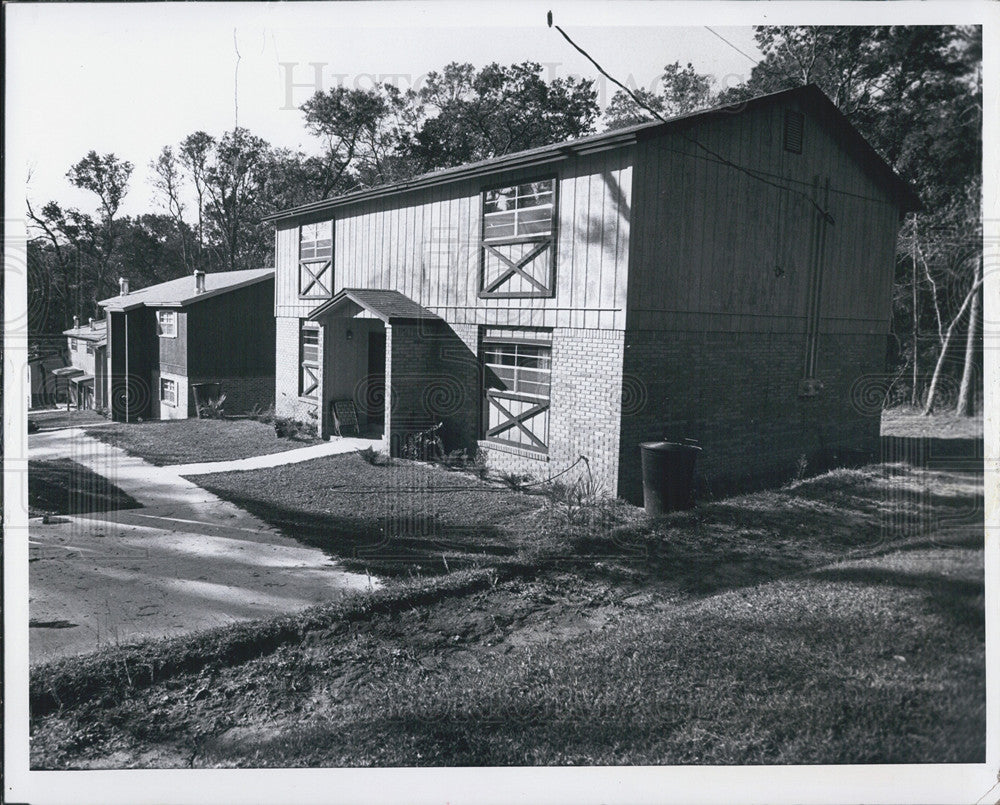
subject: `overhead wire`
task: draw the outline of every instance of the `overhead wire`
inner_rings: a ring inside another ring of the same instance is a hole
[[[801,197],[810,203],[829,224],[835,223],[833,216],[809,195],[786,185],[770,181],[752,170],[730,160],[682,131],[678,131],[679,136],[712,156],[718,161],[764,184]],[[561,27],[553,23],[552,12],[549,10],[547,18],[549,27],[555,28],[571,46],[587,59],[601,74],[620,88],[637,104],[662,122],[667,123],[672,122],[646,103],[624,84],[605,70],[588,52],[574,42]]]

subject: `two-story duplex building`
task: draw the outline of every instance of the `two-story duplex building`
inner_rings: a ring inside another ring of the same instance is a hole
[[[546,477],[585,459],[609,493],[640,499],[639,443],[651,439],[697,438],[703,449],[698,476],[714,488],[740,486],[840,452],[878,452],[879,412],[859,402],[864,385],[883,373],[890,319],[895,243],[901,216],[920,202],[816,86],[805,86],[725,107],[525,151],[275,213],[276,407],[280,413],[318,421],[323,436],[333,433],[332,401],[354,399],[364,426],[381,433],[394,451],[408,433],[443,420],[447,447],[480,448],[495,467]]]
[[[183,419],[197,415],[196,391],[203,394],[202,402],[225,395],[225,411],[234,415],[273,405],[275,369],[274,269],[252,269],[226,272],[201,272],[133,291],[125,278],[120,281],[120,295],[99,302],[107,314],[108,399],[112,419],[123,421],[143,419]]]
[[[74,316],[74,327],[62,332],[67,339],[68,365],[51,370],[58,384],[64,384],[68,405],[83,409],[102,409],[107,407],[106,358],[107,328],[105,320],[90,319],[87,325],[82,326]]]

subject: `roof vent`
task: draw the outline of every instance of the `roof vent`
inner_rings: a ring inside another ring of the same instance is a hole
[[[93,317],[90,317],[89,320],[90,329],[92,330],[96,329],[95,327],[95,323]]]
[[[793,110],[785,110],[784,121],[784,150],[798,154],[802,153],[804,118],[803,113]]]
[[[125,296],[129,294],[129,279],[120,276],[119,281],[119,292],[121,296]]]
[[[195,287],[196,294],[204,293],[205,289],[205,271],[196,270],[194,271]]]
[[[75,315],[73,317],[73,328],[78,330],[79,326],[79,317]]]

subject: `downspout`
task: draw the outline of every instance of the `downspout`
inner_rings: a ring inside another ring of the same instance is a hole
[[[128,327],[127,310],[123,314],[125,325],[124,324],[125,334],[125,414],[125,422],[129,423],[130,408],[129,391],[129,365],[128,342]]]

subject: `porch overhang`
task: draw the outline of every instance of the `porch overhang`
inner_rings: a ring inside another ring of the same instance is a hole
[[[85,375],[84,370],[74,366],[65,366],[50,370],[51,374],[57,377],[72,377],[76,375]]]
[[[429,322],[442,321],[440,317],[398,291],[382,289],[343,289],[331,299],[318,307],[307,317],[311,321],[317,321],[329,317],[351,318],[362,317],[379,319],[386,324],[425,321]]]

